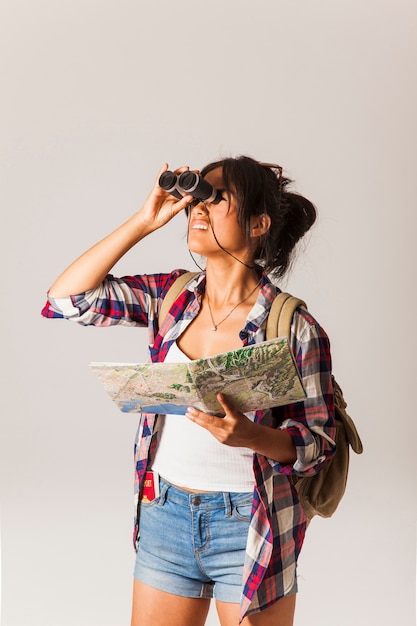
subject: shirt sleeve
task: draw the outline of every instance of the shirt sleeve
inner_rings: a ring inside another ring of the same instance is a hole
[[[109,274],[100,285],[95,288],[79,294],[63,298],[53,298],[49,297],[42,311],[43,316],[49,318],[64,318],[86,326],[90,325],[99,326],[122,325],[147,327],[155,316],[161,298],[163,298],[168,288],[184,270],[176,270],[170,274],[157,274],[128,276],[117,278]]]
[[[330,343],[326,333],[314,319],[304,310],[296,311],[291,331],[291,344],[303,384],[307,393],[307,397],[305,401],[279,407],[273,411],[280,428],[290,433],[296,448],[297,457],[294,465],[282,465],[273,460],[269,460],[277,472],[289,474],[293,473],[304,476],[317,473],[326,459],[330,458],[335,452],[335,440],[334,397],[332,384]]]

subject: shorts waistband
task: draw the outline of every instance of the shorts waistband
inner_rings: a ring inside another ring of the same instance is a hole
[[[163,504],[168,500],[175,502],[178,504],[195,509],[203,508],[206,509],[215,509],[224,508],[226,517],[231,515],[233,507],[245,500],[251,500],[253,495],[252,492],[190,492],[173,485],[160,476],[160,492],[159,503]]]

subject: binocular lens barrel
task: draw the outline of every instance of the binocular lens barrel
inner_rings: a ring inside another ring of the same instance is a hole
[[[177,188],[177,184],[178,180],[176,175],[170,171],[166,171],[159,177],[159,184],[161,188],[175,197],[181,200],[182,196]]]
[[[194,172],[190,171],[186,171],[181,174],[178,181],[178,186],[183,190],[190,194],[195,198],[204,201],[213,202],[214,204],[219,203],[222,197],[220,192],[215,189],[203,178]]]
[[[190,171],[183,172],[179,177],[171,171],[166,171],[159,177],[159,185],[167,192],[180,200],[183,196],[181,190],[184,194],[189,194],[198,200],[211,202],[216,205],[222,198],[221,193],[210,185],[206,180],[194,172]]]

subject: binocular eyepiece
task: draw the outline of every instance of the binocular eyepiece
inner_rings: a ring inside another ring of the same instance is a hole
[[[210,202],[214,204],[219,203],[222,198],[222,194],[203,178],[199,175],[192,171],[186,171],[178,176],[171,171],[166,171],[159,177],[159,185],[166,191],[175,197],[181,199],[183,195],[190,194],[197,200]]]

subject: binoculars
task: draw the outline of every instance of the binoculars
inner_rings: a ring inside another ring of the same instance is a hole
[[[159,177],[159,185],[167,192],[179,199],[188,194],[192,195],[197,200],[210,202],[214,204],[219,203],[222,198],[222,193],[211,186],[204,178],[192,171],[186,171],[178,176],[171,171],[166,171]]]

